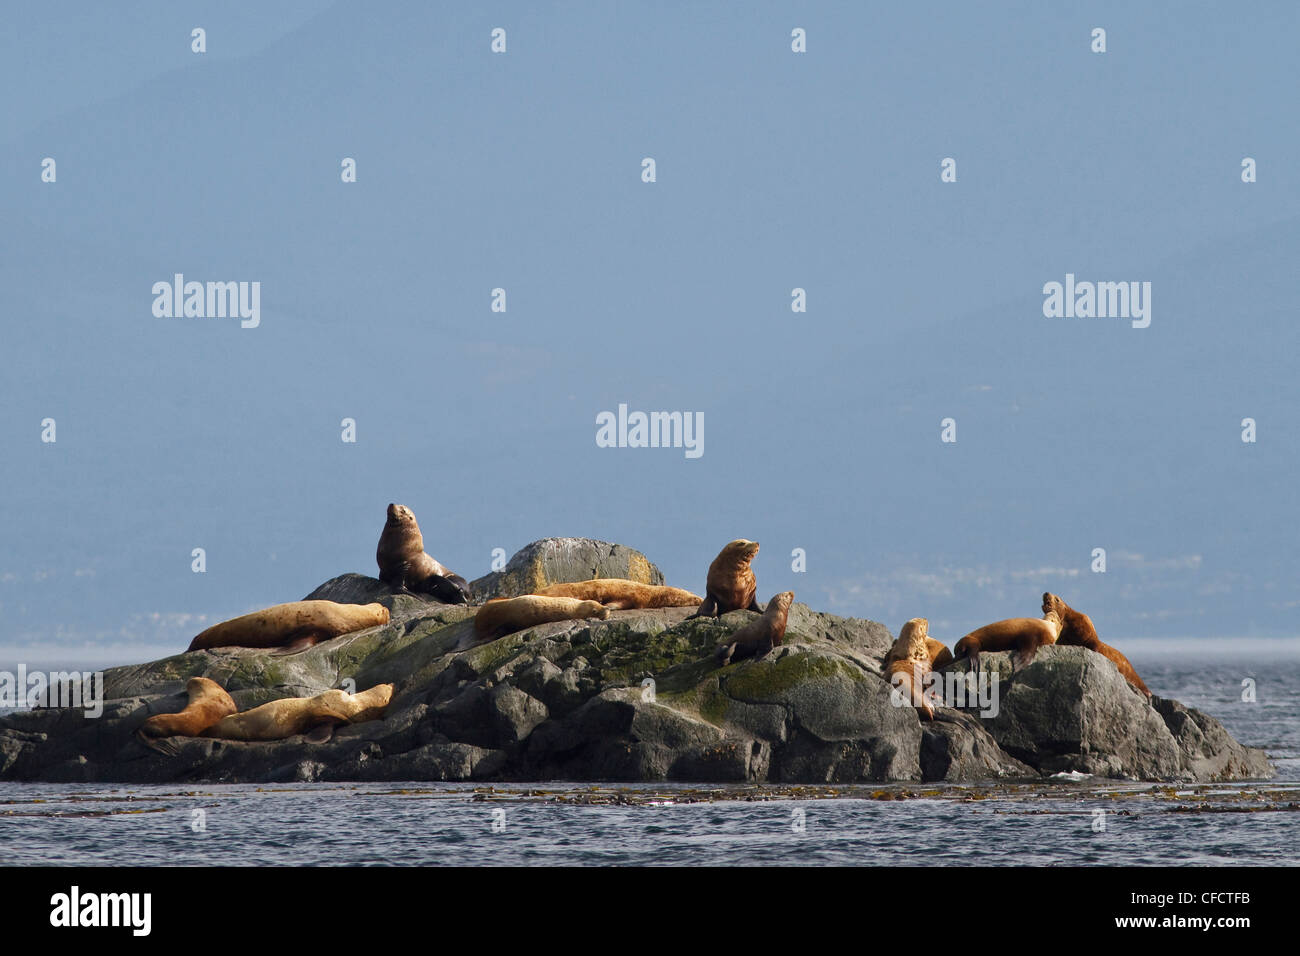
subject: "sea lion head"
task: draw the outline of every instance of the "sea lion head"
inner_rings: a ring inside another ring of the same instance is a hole
[[[1065,602],[1058,596],[1050,592],[1044,592],[1042,600],[1042,610],[1045,615],[1054,611],[1060,619],[1064,619]]]
[[[736,539],[724,546],[719,556],[739,564],[749,564],[759,551],[759,543],[745,539]]]
[[[357,710],[351,717],[351,722],[356,723],[382,718],[393,697],[394,684],[390,683],[376,685],[368,690],[351,695],[351,703]]]
[[[906,622],[900,632],[899,638],[896,644],[901,646],[902,656],[913,659],[924,660],[929,664],[928,637],[928,618],[913,618]]]
[[[608,619],[610,611],[609,608],[599,602],[591,600],[586,600],[581,602],[578,608],[582,613],[582,618],[589,618]]]
[[[444,604],[471,604],[474,599],[474,592],[470,590],[469,582],[457,574],[449,574],[445,576],[435,573],[426,584],[431,594]]]
[[[394,526],[405,524],[415,524],[415,517],[412,511],[406,506],[394,503],[390,503],[387,508],[387,523]]]
[[[910,641],[916,639],[922,642],[928,638],[928,619],[924,618],[914,618],[909,620],[903,625],[899,635],[900,639],[906,639]]]
[[[794,598],[794,591],[786,591],[775,595],[769,602],[767,610],[776,607],[782,615],[787,614]]]

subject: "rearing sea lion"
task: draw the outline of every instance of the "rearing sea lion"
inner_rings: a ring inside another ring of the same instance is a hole
[[[787,628],[788,612],[794,597],[794,592],[788,591],[773,596],[760,618],[747,624],[732,634],[717,648],[716,658],[720,666],[726,666],[733,661],[749,657],[761,658],[775,647],[780,646]]]
[[[900,635],[885,657],[883,672],[890,684],[918,711],[918,715],[927,720],[933,720],[935,716],[934,708],[925,695],[924,681],[926,676],[932,669],[932,661],[941,655],[930,646],[937,643],[942,653],[947,654],[947,648],[928,637],[928,620],[924,618],[914,618],[906,622],[900,631]]]
[[[932,669],[942,668],[953,661],[953,655],[943,643],[928,636],[928,618],[915,618],[906,623],[898,638],[885,656],[882,669],[887,675],[889,667],[894,661],[908,659],[911,652],[909,625],[917,624],[922,630],[927,649],[929,664]]]
[[[389,503],[387,510],[387,519],[377,546],[376,556],[380,580],[399,592],[430,594],[444,603],[461,604],[469,603],[472,597],[469,585],[464,578],[451,572],[424,551],[424,540],[412,510],[401,504]]]
[[[1058,596],[1050,592],[1044,592],[1042,605],[1044,612],[1057,615],[1062,622],[1057,643],[1068,646],[1082,646],[1106,657],[1113,662],[1130,685],[1149,699],[1151,693],[1126,657],[1115,648],[1100,641],[1089,616],[1072,609]]]
[[[744,539],[737,539],[727,544],[710,565],[706,581],[706,595],[697,612],[688,618],[719,616],[733,610],[744,609],[762,612],[756,600],[756,580],[750,564],[760,549],[759,543]]]

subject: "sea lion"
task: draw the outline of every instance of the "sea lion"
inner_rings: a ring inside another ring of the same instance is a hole
[[[610,610],[595,600],[580,600],[575,598],[526,595],[521,597],[492,599],[477,610],[474,618],[475,634],[480,639],[492,640],[535,625],[554,621],[591,618],[608,619]]]
[[[970,658],[974,671],[979,670],[979,655],[981,651],[1000,651],[1013,650],[1013,671],[1028,664],[1035,654],[1038,647],[1055,643],[1061,626],[1060,616],[1048,611],[1043,619],[1033,618],[1018,618],[999,621],[980,628],[968,634],[958,641],[954,649],[954,659]]]
[[[727,544],[710,565],[706,581],[706,595],[697,612],[688,618],[719,616],[732,610],[743,609],[762,611],[756,600],[756,580],[750,565],[759,550],[759,544],[745,539],[737,539]]]
[[[1089,616],[1070,608],[1059,596],[1045,591],[1042,604],[1044,612],[1056,614],[1062,622],[1057,644],[1071,646],[1081,646],[1105,656],[1113,662],[1132,687],[1150,699],[1151,693],[1126,657],[1115,648],[1100,641]]]
[[[377,546],[376,556],[380,579],[396,591],[406,593],[428,593],[444,603],[465,604],[472,600],[470,588],[464,578],[451,572],[424,551],[424,540],[413,512],[407,506],[391,503],[387,507],[387,519]]]
[[[717,648],[716,657],[720,666],[726,666],[733,661],[750,657],[761,658],[776,646],[780,646],[786,630],[789,609],[794,597],[794,592],[786,591],[773,596],[759,619],[748,623],[735,632]]]
[[[236,646],[259,648],[279,647],[282,654],[297,651],[342,634],[389,623],[389,610],[381,604],[373,603],[364,605],[344,604],[326,600],[308,600],[277,605],[213,625],[194,637],[187,651],[217,647]]]
[[[702,600],[699,596],[679,588],[643,584],[622,578],[599,578],[587,581],[554,584],[533,592],[539,596],[568,597],[583,600],[594,600],[613,610],[677,607],[698,607]]]
[[[363,692],[352,694],[334,688],[310,698],[289,698],[272,701],[244,712],[225,717],[202,733],[204,737],[246,741],[261,741],[278,740],[336,724],[357,723],[382,718],[392,698],[394,684],[378,684]]]
[[[183,710],[178,713],[152,716],[145,721],[138,732],[147,737],[196,736],[226,717],[236,713],[237,707],[228,693],[214,681],[203,677],[194,677],[189,679],[186,686],[188,701]]]
[[[944,654],[948,651],[941,643],[928,638],[928,620],[924,618],[914,618],[906,622],[900,631],[900,635],[888,652],[882,669],[885,677],[912,705],[925,720],[933,720],[935,716],[934,708],[923,692],[925,676],[931,671],[933,661],[942,655],[931,646],[937,643]]]
[[[909,624],[920,621],[926,635],[925,639],[928,653],[929,664],[932,669],[940,669],[953,661],[953,655],[943,643],[928,636],[928,619],[922,618],[915,618],[904,625],[904,631],[900,631],[900,635],[886,655],[881,669],[888,674],[888,668],[894,661],[907,659],[909,655],[908,642],[905,638],[904,634]]]

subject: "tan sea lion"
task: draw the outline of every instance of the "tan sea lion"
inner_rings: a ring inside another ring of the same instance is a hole
[[[643,584],[622,578],[597,578],[589,581],[553,584],[534,592],[540,596],[564,597],[596,601],[614,610],[677,607],[698,607],[702,600],[699,596],[679,588]]]
[[[425,552],[423,537],[413,512],[404,505],[389,503],[387,510],[387,519],[377,546],[376,556],[380,579],[396,591],[407,593],[428,593],[444,603],[463,604],[471,600],[470,587],[463,577],[454,574]]]
[[[762,611],[756,600],[756,580],[750,565],[759,550],[759,544],[745,539],[737,539],[727,544],[710,565],[706,581],[706,596],[699,610],[689,618],[719,616],[732,610],[743,609]]]
[[[1115,648],[1100,641],[1089,616],[1070,608],[1060,597],[1045,591],[1042,604],[1044,612],[1056,614],[1062,622],[1057,643],[1069,646],[1081,646],[1103,655],[1112,661],[1128,682],[1148,699],[1152,696],[1150,691],[1125,656]]]
[[[476,636],[481,639],[493,640],[511,633],[539,624],[562,620],[595,618],[607,620],[610,610],[597,601],[535,595],[527,595],[513,598],[502,598],[490,600],[478,609],[474,618]]]
[[[1014,651],[1013,670],[1028,664],[1035,654],[1038,647],[1055,643],[1061,626],[1059,615],[1049,612],[1042,618],[1019,618],[1003,620],[980,628],[968,634],[956,643],[954,650],[954,659],[970,658],[974,670],[979,670],[979,655],[981,651]]]
[[[140,729],[140,733],[147,737],[196,736],[226,717],[236,713],[237,707],[228,693],[214,681],[203,677],[192,677],[187,683],[188,702],[181,713],[158,715],[146,719]]]
[[[905,623],[900,631],[900,635],[886,656],[883,670],[885,678],[918,710],[918,715],[927,720],[933,720],[935,716],[933,706],[926,698],[924,692],[924,678],[932,670],[932,661],[940,656],[930,645],[940,643],[928,638],[928,620],[924,618],[914,618]],[[940,647],[946,653],[946,648]]]
[[[953,655],[943,643],[928,636],[928,619],[922,618],[917,618],[907,622],[917,621],[921,623],[925,630],[930,667],[934,669],[940,669],[953,661]],[[907,659],[909,654],[908,643],[904,638],[904,633],[900,630],[900,636],[886,654],[882,668],[887,674],[889,665],[897,660]]]
[[[278,647],[284,653],[301,650],[333,637],[389,622],[389,610],[381,604],[373,603],[365,605],[343,604],[326,600],[308,600],[277,605],[216,624],[197,635],[190,643],[188,651],[215,647],[234,646],[261,648]]]
[[[788,612],[794,597],[794,592],[788,591],[773,596],[760,618],[747,624],[735,632],[717,648],[716,657],[720,666],[726,666],[733,661],[750,657],[760,658],[782,642],[787,626]]]
[[[202,733],[204,737],[246,741],[280,740],[318,728],[337,724],[356,723],[382,718],[392,698],[394,684],[380,684],[353,695],[333,688],[311,698],[289,698],[272,701],[244,712],[225,717]]]

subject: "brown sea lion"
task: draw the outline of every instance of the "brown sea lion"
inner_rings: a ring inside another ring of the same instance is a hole
[[[381,604],[373,603],[364,605],[344,604],[326,600],[308,600],[277,605],[217,624],[198,634],[189,644],[188,651],[215,647],[234,646],[261,648],[277,647],[286,653],[304,649],[322,641],[355,631],[389,623],[389,610]]]
[[[425,552],[423,537],[413,512],[404,505],[389,503],[387,510],[387,519],[377,546],[376,556],[380,580],[398,592],[430,594],[444,603],[462,604],[470,602],[472,596],[469,585],[464,578],[451,572]]]
[[[278,740],[336,724],[357,723],[382,718],[392,698],[394,684],[380,684],[353,695],[335,688],[309,698],[289,698],[272,701],[247,711],[225,717],[202,733],[203,737],[245,741],[261,741]]]
[[[188,702],[180,713],[151,716],[142,725],[139,732],[146,737],[196,736],[226,717],[236,713],[237,708],[229,694],[217,683],[205,677],[193,677],[188,680],[186,687]]]
[[[710,565],[706,581],[706,595],[698,611],[689,618],[719,616],[732,610],[743,609],[762,611],[756,600],[756,580],[750,565],[759,550],[759,544],[745,539],[737,539],[727,544]]]
[[[915,617],[904,624],[899,637],[886,655],[883,670],[884,675],[891,685],[918,711],[918,715],[926,720],[933,720],[935,716],[934,708],[923,692],[925,676],[931,671],[933,661],[942,655],[931,646],[937,643],[944,654],[948,651],[941,643],[928,638],[928,619]]]
[[[697,607],[703,601],[699,596],[679,588],[643,584],[622,578],[600,578],[587,581],[554,584],[533,592],[540,596],[563,597],[597,601],[613,610],[677,607]]]
[[[1131,686],[1149,699],[1151,693],[1126,657],[1115,648],[1100,641],[1090,617],[1069,607],[1060,597],[1050,592],[1044,592],[1042,605],[1044,612],[1056,614],[1062,622],[1057,644],[1071,646],[1081,646],[1105,656],[1112,661]]]
[[[928,636],[928,619],[922,618],[917,618],[907,623],[920,622],[924,630],[930,666],[933,669],[940,669],[953,661],[953,655],[943,643]],[[907,659],[910,653],[908,641],[904,639],[904,632],[900,630],[900,636],[886,654],[882,668],[887,674],[889,665],[897,660]],[[903,630],[907,629],[906,623]]]
[[[979,670],[979,655],[981,651],[1013,651],[1013,670],[1028,664],[1035,654],[1038,647],[1055,643],[1061,626],[1060,616],[1049,612],[1042,618],[1018,618],[999,621],[980,628],[968,634],[956,643],[954,650],[954,659],[970,658],[974,670]]]
[[[761,658],[782,642],[787,626],[788,612],[794,597],[794,592],[788,591],[773,596],[760,618],[745,625],[734,633],[716,649],[716,657],[720,666],[725,666],[734,661],[750,657]]]
[[[513,598],[502,598],[490,600],[478,609],[474,618],[475,634],[481,640],[493,640],[511,633],[539,624],[569,619],[608,618],[610,610],[597,601],[535,595],[526,595]]]

